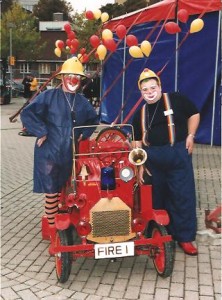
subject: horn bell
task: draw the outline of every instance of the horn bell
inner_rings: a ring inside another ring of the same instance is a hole
[[[141,148],[136,148],[134,149],[130,152],[128,157],[131,164],[138,166],[144,164],[144,163],[147,159],[147,154],[145,150]]]

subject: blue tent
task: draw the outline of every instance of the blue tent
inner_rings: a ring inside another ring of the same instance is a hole
[[[187,0],[166,0],[156,4],[135,12],[110,20],[105,27],[112,30],[114,34],[114,39],[118,46],[116,51],[112,52],[108,59],[104,61],[102,70],[101,99],[101,121],[107,123],[111,123],[119,116],[118,123],[123,122],[127,118],[140,97],[140,93],[138,89],[137,83],[139,75],[145,67],[149,68],[157,73],[160,72],[160,76],[162,84],[162,88],[164,92],[179,91],[185,94],[194,102],[201,112],[201,121],[196,138],[197,143],[216,145],[221,145],[221,105],[220,101],[221,93],[221,38],[220,34],[221,18],[221,4],[220,0],[197,0],[193,1]],[[127,29],[127,35],[131,34],[137,37],[139,46],[143,40],[148,40],[152,46],[152,51],[149,57],[137,58],[133,58],[129,53],[129,48],[126,42],[126,38],[121,40],[117,36],[115,30],[122,23]],[[176,34],[170,34],[165,31],[164,24],[170,21],[177,22],[182,31]],[[189,33],[191,22],[199,17],[204,21],[204,26],[201,31],[194,33]],[[184,9],[190,14],[187,22],[182,22],[177,18],[179,10]]]

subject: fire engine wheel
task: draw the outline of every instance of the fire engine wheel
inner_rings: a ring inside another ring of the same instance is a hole
[[[70,245],[74,245],[81,244],[82,241],[77,232],[75,227],[73,225],[71,226],[67,229],[68,243]]]
[[[159,250],[159,254],[158,252],[153,259],[153,261],[155,268],[157,272],[160,276],[165,278],[171,275],[173,270],[174,260],[174,254],[175,250],[174,241],[166,242],[164,242],[164,243],[160,241],[158,245]],[[152,238],[157,240],[164,236],[168,235],[166,228],[163,226],[155,223],[152,228]]]
[[[97,142],[104,142],[108,141],[117,142],[121,142],[126,141],[127,137],[126,135],[121,129],[117,128],[105,128],[101,130],[97,136],[96,139]]]
[[[56,270],[57,278],[60,283],[65,283],[68,279],[71,271],[72,261],[72,256],[70,252],[62,252],[64,253],[60,253],[56,254],[55,258],[56,264]],[[56,241],[56,246],[65,246],[69,245],[68,231],[66,230],[60,230],[57,232]]]

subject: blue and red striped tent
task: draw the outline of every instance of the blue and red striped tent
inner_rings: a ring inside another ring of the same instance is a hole
[[[108,55],[109,58],[104,60],[102,71],[101,96],[101,121],[107,123],[111,123],[119,116],[118,123],[123,122],[132,111],[134,106],[140,97],[140,93],[138,89],[137,83],[139,75],[145,67],[149,68],[156,72],[160,72],[162,87],[164,92],[179,91],[185,94],[194,102],[201,112],[201,122],[197,133],[196,142],[204,144],[221,145],[221,105],[220,101],[221,93],[221,37],[220,33],[221,23],[221,0],[166,0],[137,11],[110,20],[104,27],[110,29],[114,34],[114,39],[118,45],[117,50]],[[147,40],[152,44],[152,50],[150,56],[141,58],[133,58],[129,53],[129,48],[126,43],[126,38],[121,40],[117,36],[115,30],[120,23],[127,28],[127,35],[131,34],[137,37],[139,45],[142,41]],[[181,29],[180,33],[172,34],[167,33],[164,28],[165,23],[170,21],[177,22]],[[196,33],[189,33],[190,26],[191,22],[200,17],[204,22],[204,26],[202,30]],[[189,15],[187,22],[182,22],[178,20],[178,10],[185,9]]]

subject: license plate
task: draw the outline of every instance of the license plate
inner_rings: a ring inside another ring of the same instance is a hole
[[[101,244],[96,244],[94,248],[95,252],[95,259],[112,258],[123,257],[130,256],[134,256],[134,243],[132,242],[126,242],[125,243],[121,243]]]

